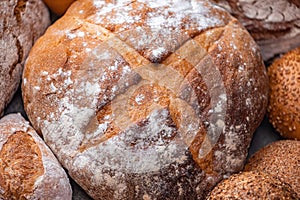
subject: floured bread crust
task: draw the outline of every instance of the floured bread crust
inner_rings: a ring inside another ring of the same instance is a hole
[[[12,98],[20,83],[23,66],[24,63],[34,42],[43,34],[45,30],[50,23],[49,12],[41,0],[7,0],[0,2],[1,17],[0,18],[0,116],[2,115],[5,107]]]
[[[46,142],[72,177],[95,199],[201,199],[220,180],[243,167],[252,135],[264,116],[268,95],[267,78],[258,47],[244,28],[226,12],[203,1],[94,1],[75,1],[65,15],[47,30],[46,34],[33,47],[26,65],[23,77],[23,97],[26,111],[34,127],[43,135]]]
[[[72,190],[67,176],[63,169],[53,154],[43,141],[22,117],[17,114],[12,114],[7,116],[6,116],[0,120],[0,199],[63,199],[72,199]]]
[[[216,3],[228,11],[240,21],[247,29],[260,46],[262,54],[264,60],[268,60],[280,54],[282,54],[295,48],[299,47],[300,43],[300,0],[265,0],[261,1],[251,0],[212,0]]]

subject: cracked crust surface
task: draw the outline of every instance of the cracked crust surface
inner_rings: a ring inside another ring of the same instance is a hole
[[[258,47],[244,28],[226,12],[215,7],[206,1],[105,1],[75,1],[63,17],[47,30],[46,34],[38,40],[29,56],[24,72],[22,89],[26,111],[34,127],[43,135],[45,140],[72,177],[95,199],[183,199],[187,197],[191,199],[201,199],[219,181],[230,174],[242,169],[252,135],[265,113],[268,93],[267,78]]]
[[[4,109],[13,96],[13,95],[17,89],[21,79],[22,67],[29,52],[34,42],[45,30],[50,23],[49,14],[47,8],[41,1],[33,0],[10,0],[6,1],[1,1],[0,4],[1,15],[0,20],[0,82],[0,115],[2,115]]]
[[[63,199],[72,199],[72,190],[67,175],[53,154],[43,141],[22,117],[18,114],[12,114],[4,117],[0,120],[0,199]]]

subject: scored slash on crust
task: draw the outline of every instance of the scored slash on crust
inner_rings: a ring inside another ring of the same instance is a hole
[[[118,1],[108,4],[104,1],[76,1],[66,14],[56,23],[49,30],[33,49],[24,71],[24,100],[27,113],[33,124],[43,135],[45,140],[74,180],[94,199],[105,199],[180,198],[202,198],[220,180],[242,168],[252,134],[263,116],[266,104],[267,82],[265,71],[256,45],[239,23],[225,12],[204,1]]]
[[[204,48],[198,43],[185,34],[184,37],[185,43],[177,49],[174,47],[170,47],[169,51],[192,65],[202,77],[208,90],[210,98],[210,110],[208,119],[202,125],[203,121],[197,99],[192,102],[186,102],[182,96],[181,85],[185,86],[184,92],[188,92],[193,99],[197,98],[196,93],[186,77],[171,66],[173,63],[168,66],[161,63],[153,63],[144,57],[130,46],[120,39],[122,35],[135,35],[138,31],[141,35],[141,28],[121,32],[116,35],[104,28],[99,27],[104,34],[102,39],[105,41],[92,51],[86,59],[80,69],[83,79],[92,80],[96,77],[93,70],[91,70],[91,65],[104,62],[107,57],[107,50],[117,51],[128,64],[132,70],[128,70],[127,76],[136,79],[134,83],[128,84],[125,79],[120,78],[114,88],[123,88],[122,92],[111,99],[109,112],[113,119],[114,129],[118,130],[119,133],[127,131],[142,119],[134,119],[129,110],[128,104],[134,97],[135,93],[141,95],[138,91],[145,86],[149,86],[158,85],[158,87],[162,87],[167,94],[168,104],[162,106],[160,102],[153,102],[151,106],[147,109],[146,117],[160,115],[165,115],[158,110],[169,110],[169,114],[177,127],[179,134],[176,134],[170,143],[179,143],[182,149],[175,152],[180,154],[169,158],[184,156],[184,150],[190,147],[199,133],[207,133],[203,136],[202,143],[198,150],[196,160],[204,159],[211,151],[218,140],[225,127],[225,122],[227,94],[223,82],[221,74]],[[82,153],[86,148],[90,148],[108,140],[116,134],[107,130],[109,124],[105,124],[99,129],[105,133],[101,136],[91,137],[85,137],[79,148]],[[142,162],[146,163],[147,158],[144,159],[139,156],[130,148],[120,149],[120,154],[130,154],[131,156],[127,158],[126,162],[131,163]],[[85,132],[90,133],[97,132],[99,122],[99,113],[95,113],[90,119]],[[130,169],[123,163],[124,170],[135,171],[137,165],[129,165]],[[160,30],[152,30],[150,37],[155,38],[160,34]],[[176,161],[165,159],[160,162],[161,165],[168,165]],[[164,49],[157,49],[162,52],[153,53],[153,56],[159,57],[164,56]],[[97,109],[99,110],[104,108],[107,104],[97,102]],[[135,97],[135,99],[143,100],[144,96]],[[155,150],[151,152],[155,154],[161,154]],[[144,169],[152,171],[149,167]],[[174,81],[170,82],[170,76]],[[75,90],[74,95],[78,95]],[[89,94],[85,96],[89,99]],[[149,135],[144,136],[149,138]],[[158,158],[162,155],[157,155]]]

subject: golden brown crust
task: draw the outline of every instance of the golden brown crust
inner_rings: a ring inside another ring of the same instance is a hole
[[[6,200],[15,199],[72,199],[72,193],[68,178],[65,172],[52,153],[42,140],[22,117],[16,114],[12,114],[4,117],[0,120],[0,199]]]
[[[31,135],[20,131],[9,137],[6,142],[2,147],[0,154],[0,187],[5,191],[4,194],[1,194],[2,198],[7,199],[20,199],[25,198],[33,192],[35,182],[40,175],[41,177],[44,173],[44,169],[43,164],[41,158],[41,154],[40,150],[38,146],[34,140]]]
[[[167,199],[191,197],[201,199],[220,180],[226,175],[242,169],[252,135],[264,115],[268,90],[266,73],[257,46],[244,28],[226,12],[214,7],[205,1],[148,1],[76,1],[62,18],[56,22],[36,44],[32,50],[23,75],[23,95],[26,111],[34,127],[42,133],[46,141],[73,178],[95,199],[103,199],[162,198]]]
[[[275,142],[260,150],[253,155],[248,162],[245,167],[245,171],[262,171],[268,173],[273,176],[279,178],[283,182],[289,184],[298,195],[298,198],[300,198],[300,187],[299,189],[300,181],[300,176],[299,178],[300,170],[300,141],[283,140],[281,141]]]
[[[273,199],[271,200],[280,199],[298,199],[297,195],[288,184],[282,182],[268,174],[263,172],[254,172],[244,172],[237,174],[233,175],[227,179],[218,184],[212,191],[207,199],[219,199],[217,200],[236,199],[255,200],[264,199]]]
[[[300,47],[287,53],[283,56],[275,61],[268,69],[268,73],[270,81],[270,92],[268,109],[269,119],[272,124],[279,133],[285,138],[296,139],[300,140],[300,103],[299,99],[300,95]]]

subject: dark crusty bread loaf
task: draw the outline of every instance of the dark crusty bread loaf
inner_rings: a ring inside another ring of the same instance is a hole
[[[0,199],[8,200],[19,199],[26,199],[30,200],[39,199],[54,199],[58,200],[65,199],[72,199],[72,192],[68,177],[63,169],[53,154],[43,141],[24,119],[20,114],[11,114],[4,117],[0,120]]]
[[[261,49],[263,57],[266,60],[300,46],[300,1],[298,0],[249,0],[248,1],[242,0],[212,0],[227,10],[241,22],[247,29],[257,42]]]
[[[233,175],[227,179],[219,183],[212,191],[207,199],[211,200],[215,199],[221,200],[234,199],[253,200],[270,199],[268,200],[283,199],[287,200],[290,199],[299,199],[296,194],[291,187],[291,186],[281,181],[267,173],[261,172],[255,172],[252,171],[248,172],[244,172],[237,174]]]
[[[257,152],[251,157],[245,167],[245,171],[262,171],[268,173],[273,176],[279,178],[281,181],[291,185],[294,191],[298,194],[298,198],[300,199],[300,141],[282,140],[283,141],[278,141],[270,144]]]
[[[43,33],[50,22],[48,10],[41,0],[7,0],[5,1],[0,1],[0,73],[0,117],[3,113],[4,107],[6,106],[13,96],[19,85],[21,79],[22,67],[31,48],[36,39]]]
[[[97,199],[201,199],[219,181],[230,174],[243,168],[252,135],[264,116],[267,103],[268,90],[267,77],[258,47],[246,30],[225,11],[215,7],[206,1],[143,1],[118,1],[80,0],[74,2],[64,16],[52,25],[33,47],[24,70],[22,90],[26,111],[34,127],[43,135],[45,140],[72,177],[85,189],[90,196]]]

